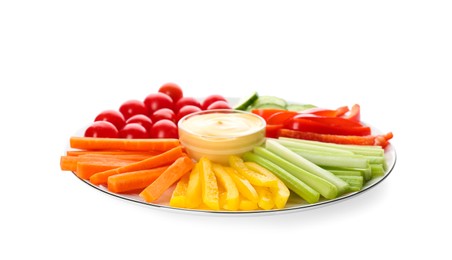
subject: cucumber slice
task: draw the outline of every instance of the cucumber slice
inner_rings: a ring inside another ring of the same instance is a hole
[[[258,108],[262,108],[262,106],[274,105],[274,106],[279,107],[285,109],[287,105],[287,102],[283,99],[278,97],[272,96],[261,96],[254,102],[253,107]]]
[[[282,106],[280,106],[276,104],[270,103],[266,103],[268,104],[262,104],[258,106],[254,106],[251,108],[256,109],[281,109],[285,110],[286,108]]]
[[[299,112],[301,111],[312,108],[313,108],[317,107],[311,104],[288,104],[286,108],[288,109],[286,110]]]
[[[236,110],[247,110],[247,108],[251,106],[259,97],[257,92],[253,92],[250,96],[240,101],[239,102],[234,108]]]

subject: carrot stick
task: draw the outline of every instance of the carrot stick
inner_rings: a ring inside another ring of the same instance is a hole
[[[142,154],[123,154],[115,155],[93,154],[87,154],[78,156],[80,158],[90,158],[104,160],[119,160],[117,159],[124,160],[129,160],[140,161],[154,156],[150,155]]]
[[[71,156],[90,155],[128,155],[132,154],[139,155],[146,155],[153,156],[158,154],[162,152],[154,151],[145,152],[125,151],[116,151],[104,150],[100,151],[86,150],[68,150],[66,153],[67,156]]]
[[[104,162],[78,162],[76,168],[75,173],[79,178],[89,180],[89,179],[92,175],[96,173],[113,169],[121,167],[129,164],[134,162],[126,161],[108,161]]]
[[[133,163],[126,166],[121,167],[101,172],[95,174],[90,177],[90,182],[93,184],[98,185],[107,183],[109,177],[118,174],[126,172],[142,170],[150,169],[170,164],[174,162],[178,158],[183,155],[182,148],[181,146],[177,146],[167,151],[157,155],[144,160]]]
[[[70,147],[75,149],[96,150],[114,150],[137,151],[166,151],[170,149],[180,145],[179,141],[178,139],[166,138],[144,139],[134,139],[112,138],[104,138],[82,137],[70,137]]]
[[[61,156],[60,161],[60,166],[61,170],[66,171],[76,171],[77,169],[77,163],[82,162],[110,162],[123,161],[131,163],[134,162],[139,161],[139,159],[134,159],[108,158],[99,157],[81,156],[76,157],[74,156]]]
[[[175,161],[153,182],[142,191],[139,195],[141,197],[147,202],[152,202],[158,199],[165,191],[185,174],[191,170],[195,164],[190,158],[186,156],[182,156]]]
[[[169,166],[165,166],[161,167],[147,170],[143,170],[123,173],[111,176],[108,178],[107,187],[109,191],[117,193],[121,193],[134,191],[145,188],[157,179]]]

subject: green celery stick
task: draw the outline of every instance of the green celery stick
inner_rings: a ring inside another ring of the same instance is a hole
[[[263,147],[259,146],[254,148],[254,153],[268,160],[282,168],[297,178],[305,183],[318,192],[327,199],[332,199],[338,197],[338,191],[337,187],[333,184],[324,179],[305,170],[295,165],[276,154]]]
[[[375,156],[384,156],[384,149],[379,146],[361,145],[353,145],[339,144],[329,143],[314,141],[298,139],[285,137],[280,137],[277,141],[289,141],[293,143],[307,144],[320,146],[321,147],[325,147],[345,150],[350,151],[356,154]]]
[[[370,163],[367,168],[359,168],[341,167],[321,167],[328,171],[342,170],[349,171],[360,171],[365,180],[366,181],[370,180],[372,177],[372,173],[370,165]]]
[[[321,166],[344,167],[361,168],[365,168],[369,165],[369,160],[365,156],[357,155],[349,155],[337,154],[333,155],[333,154],[302,150],[298,149],[291,149],[296,153],[301,156],[315,164]]]
[[[384,164],[370,164],[370,166],[372,174],[372,178],[377,177],[383,176],[385,172],[383,165]]]
[[[266,140],[265,147],[272,152],[278,155],[288,161],[303,169],[328,181],[336,186],[338,190],[338,195],[345,193],[348,189],[348,184],[344,181],[339,178],[332,173],[318,166],[287,148],[280,144],[274,140]]]
[[[357,187],[361,189],[363,187],[364,181],[362,176],[340,176],[338,177],[345,181],[352,187]]]
[[[280,138],[278,139],[271,139],[276,141],[286,147],[292,150],[299,149],[301,149],[305,151],[314,151],[333,154],[337,154],[354,155],[353,151],[349,151],[344,149],[339,149],[337,148],[318,145],[314,143],[310,143],[298,142],[288,138],[284,139]]]
[[[359,171],[351,170],[328,170],[337,176],[341,175],[342,176],[362,176],[363,178],[363,173]]]
[[[311,204],[318,202],[320,198],[320,194],[312,188],[282,168],[268,160],[256,154],[251,152],[246,152],[242,157],[245,161],[254,162],[258,164],[267,169],[277,176],[287,187],[298,195],[307,202]]]

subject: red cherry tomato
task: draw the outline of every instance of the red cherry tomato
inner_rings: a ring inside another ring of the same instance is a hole
[[[148,114],[149,115],[151,116],[154,112],[162,108],[166,108],[173,109],[174,103],[171,98],[171,97],[165,94],[159,92],[157,93],[150,94],[144,99],[144,103],[147,108]]]
[[[207,110],[218,109],[231,109],[231,106],[225,101],[219,100],[214,102],[208,106]]]
[[[109,138],[117,138],[118,136],[118,131],[116,127],[111,123],[107,121],[94,121],[85,131],[84,136],[87,137]]]
[[[148,132],[143,125],[142,125],[138,123],[129,123],[124,126],[119,132],[119,136],[120,138],[131,139],[138,139],[149,138],[149,136]]]
[[[191,105],[187,105],[183,107],[179,110],[179,111],[176,118],[177,118],[177,122],[183,117],[186,115],[196,112],[202,111],[202,109],[196,106]]]
[[[178,138],[178,130],[177,126],[173,121],[166,119],[162,119],[161,121],[155,122],[151,129],[151,138]]]
[[[175,122],[176,120],[176,116],[173,110],[172,110],[168,108],[161,108],[153,113],[151,117],[152,121],[155,122],[159,121],[163,119],[167,119],[172,121]]]
[[[149,136],[153,124],[152,120],[147,116],[146,115],[138,114],[129,118],[126,122],[126,124],[135,123],[141,124],[147,131]]]
[[[125,124],[125,120],[123,115],[118,111],[114,110],[106,110],[97,115],[94,121],[107,121],[113,124],[117,129],[118,130],[122,129]]]
[[[202,108],[201,104],[199,101],[192,97],[181,97],[183,98],[179,99],[175,105],[174,110],[175,113],[177,114],[182,107],[189,105],[198,106],[196,107]]]
[[[176,103],[179,99],[183,97],[183,92],[181,88],[177,84],[173,83],[166,83],[159,88],[158,92],[163,93],[169,96],[170,96],[174,103]]]
[[[220,95],[211,95],[207,97],[206,97],[202,104],[202,109],[204,110],[208,109],[209,106],[213,103],[217,101],[223,101],[227,102],[226,98]]]
[[[125,119],[126,120],[133,116],[138,114],[142,114],[146,115],[147,113],[147,109],[145,105],[142,101],[136,100],[129,100],[125,102],[119,107],[119,110],[123,115]]]

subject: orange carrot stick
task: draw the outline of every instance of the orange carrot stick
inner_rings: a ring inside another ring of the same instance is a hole
[[[108,179],[107,186],[109,191],[117,193],[121,193],[135,191],[145,188],[157,179],[169,166],[164,166],[162,167],[154,168],[154,169],[135,171],[131,172],[127,172],[111,176]]]
[[[134,162],[128,161],[107,161],[105,162],[78,162],[76,168],[75,173],[79,178],[89,180],[90,177],[94,174],[105,171],[121,167],[129,164]]]
[[[139,195],[141,197],[147,202],[152,202],[158,199],[165,191],[185,174],[191,170],[195,164],[190,158],[186,156],[182,156],[175,161],[153,182],[142,191]]]
[[[95,174],[90,177],[90,182],[93,184],[98,185],[107,183],[109,177],[118,174],[126,172],[142,170],[150,169],[162,166],[171,164],[178,158],[183,155],[183,151],[181,146],[177,146],[167,151],[157,155],[144,160],[140,161],[121,167],[101,172]]]
[[[103,150],[99,151],[87,150],[68,150],[66,153],[67,156],[71,156],[90,155],[128,155],[132,154],[139,155],[146,155],[153,156],[158,154],[162,152],[154,151],[145,152],[125,151],[117,151]]]
[[[111,158],[96,157],[84,156],[77,156],[79,157],[71,156],[61,156],[60,161],[60,166],[61,170],[66,171],[76,171],[77,169],[77,163],[82,162],[113,162],[120,161],[132,163],[133,162],[139,161],[141,159],[134,158],[136,159],[130,158],[131,159]]]
[[[166,151],[170,149],[180,145],[179,141],[178,139],[166,138],[144,139],[134,139],[112,138],[104,138],[82,137],[70,137],[70,147],[75,149],[96,150],[114,150],[137,151]]]

